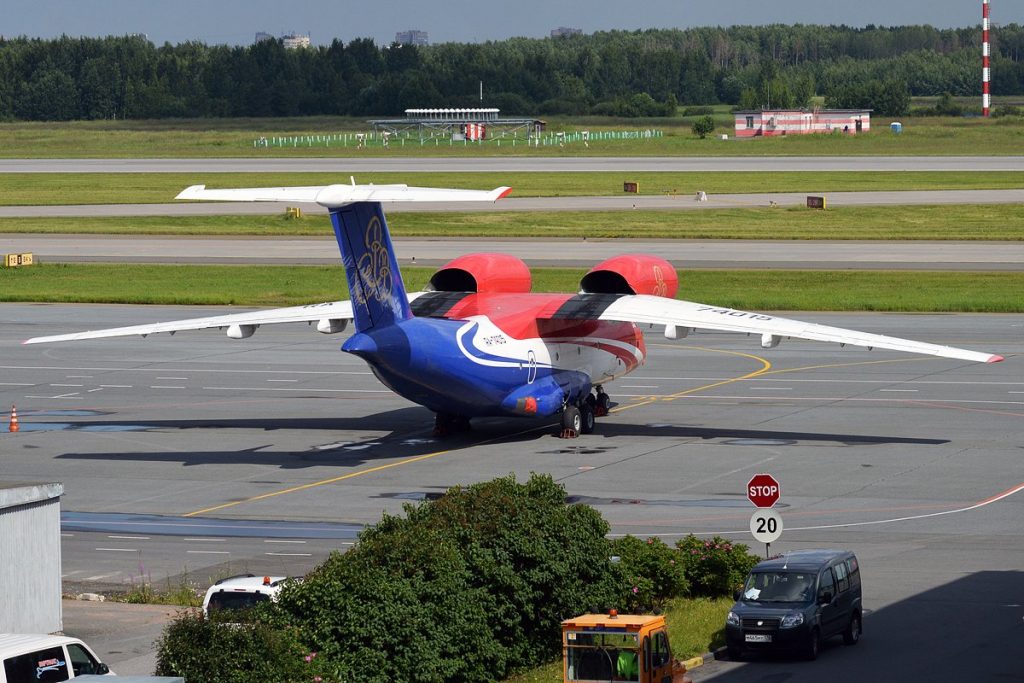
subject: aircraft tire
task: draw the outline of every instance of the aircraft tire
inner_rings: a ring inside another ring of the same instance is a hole
[[[567,405],[563,411],[561,420],[563,430],[571,430],[577,434],[581,432],[583,423],[580,409],[573,405]]]
[[[594,408],[589,404],[591,403],[585,401],[580,407],[579,409],[581,421],[580,433],[589,434],[594,431],[595,423],[595,415]]]

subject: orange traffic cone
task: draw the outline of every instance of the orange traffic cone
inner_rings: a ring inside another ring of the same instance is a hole
[[[10,415],[9,432],[18,432],[20,428],[19,427],[18,419],[16,411],[16,407],[12,404],[12,410]]]

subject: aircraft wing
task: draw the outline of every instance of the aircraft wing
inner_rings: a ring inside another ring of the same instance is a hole
[[[144,337],[151,334],[217,328],[228,328],[228,335],[239,338],[250,336],[256,327],[269,324],[303,322],[318,324],[318,330],[325,332],[340,331],[344,328],[344,322],[353,319],[351,301],[338,301],[291,307],[173,321],[32,338],[22,344],[32,344],[139,335]],[[236,330],[230,329],[237,326]]]
[[[177,195],[176,199],[187,200],[258,202],[277,202],[316,203],[328,208],[333,208],[356,202],[417,202],[498,201],[511,191],[510,187],[499,187],[489,191],[414,187],[401,184],[379,185],[354,185],[335,184],[326,186],[229,189],[206,189],[205,185],[190,186]]]
[[[760,335],[762,347],[769,348],[777,345],[783,337],[791,337],[873,348],[879,348],[987,363],[1003,361],[1002,356],[847,329],[799,321],[775,316],[647,295],[627,295],[615,299],[597,318],[607,320],[675,326],[677,335],[681,337],[692,328]]]

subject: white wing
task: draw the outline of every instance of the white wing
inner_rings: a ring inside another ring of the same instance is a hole
[[[495,201],[504,197],[511,191],[511,187],[499,187],[490,191],[412,187],[403,184],[383,185],[350,185],[336,184],[327,186],[230,189],[206,189],[205,185],[190,186],[177,195],[176,199],[223,201],[316,203],[328,208],[334,208],[355,202],[416,202]]]
[[[239,338],[249,336],[261,325],[298,322],[317,323],[319,330],[324,332],[341,331],[345,323],[353,317],[351,304],[348,300],[283,308],[148,324],[33,338],[22,343],[29,344],[82,340],[111,337],[140,335],[144,336],[164,332],[173,334],[178,331],[218,328],[228,328],[228,335]]]
[[[992,354],[868,333],[842,328],[804,322],[775,316],[647,295],[622,296],[611,303],[597,319],[675,326],[679,329],[696,328],[761,335],[761,346],[768,347],[775,346],[784,336],[873,348],[881,348],[987,363],[1003,361],[1003,357]]]

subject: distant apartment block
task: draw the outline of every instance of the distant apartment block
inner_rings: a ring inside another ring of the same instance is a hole
[[[574,35],[581,35],[583,29],[566,27],[559,27],[550,31],[550,37],[555,38],[566,37]]]
[[[427,32],[416,30],[408,30],[395,33],[395,42],[399,44],[406,45],[425,46],[429,44],[429,37]]]
[[[310,47],[310,36],[307,34],[300,34],[292,32],[281,36],[283,46],[287,49],[306,48]],[[255,43],[258,43],[275,39],[274,35],[264,32],[257,32],[255,35]]]

